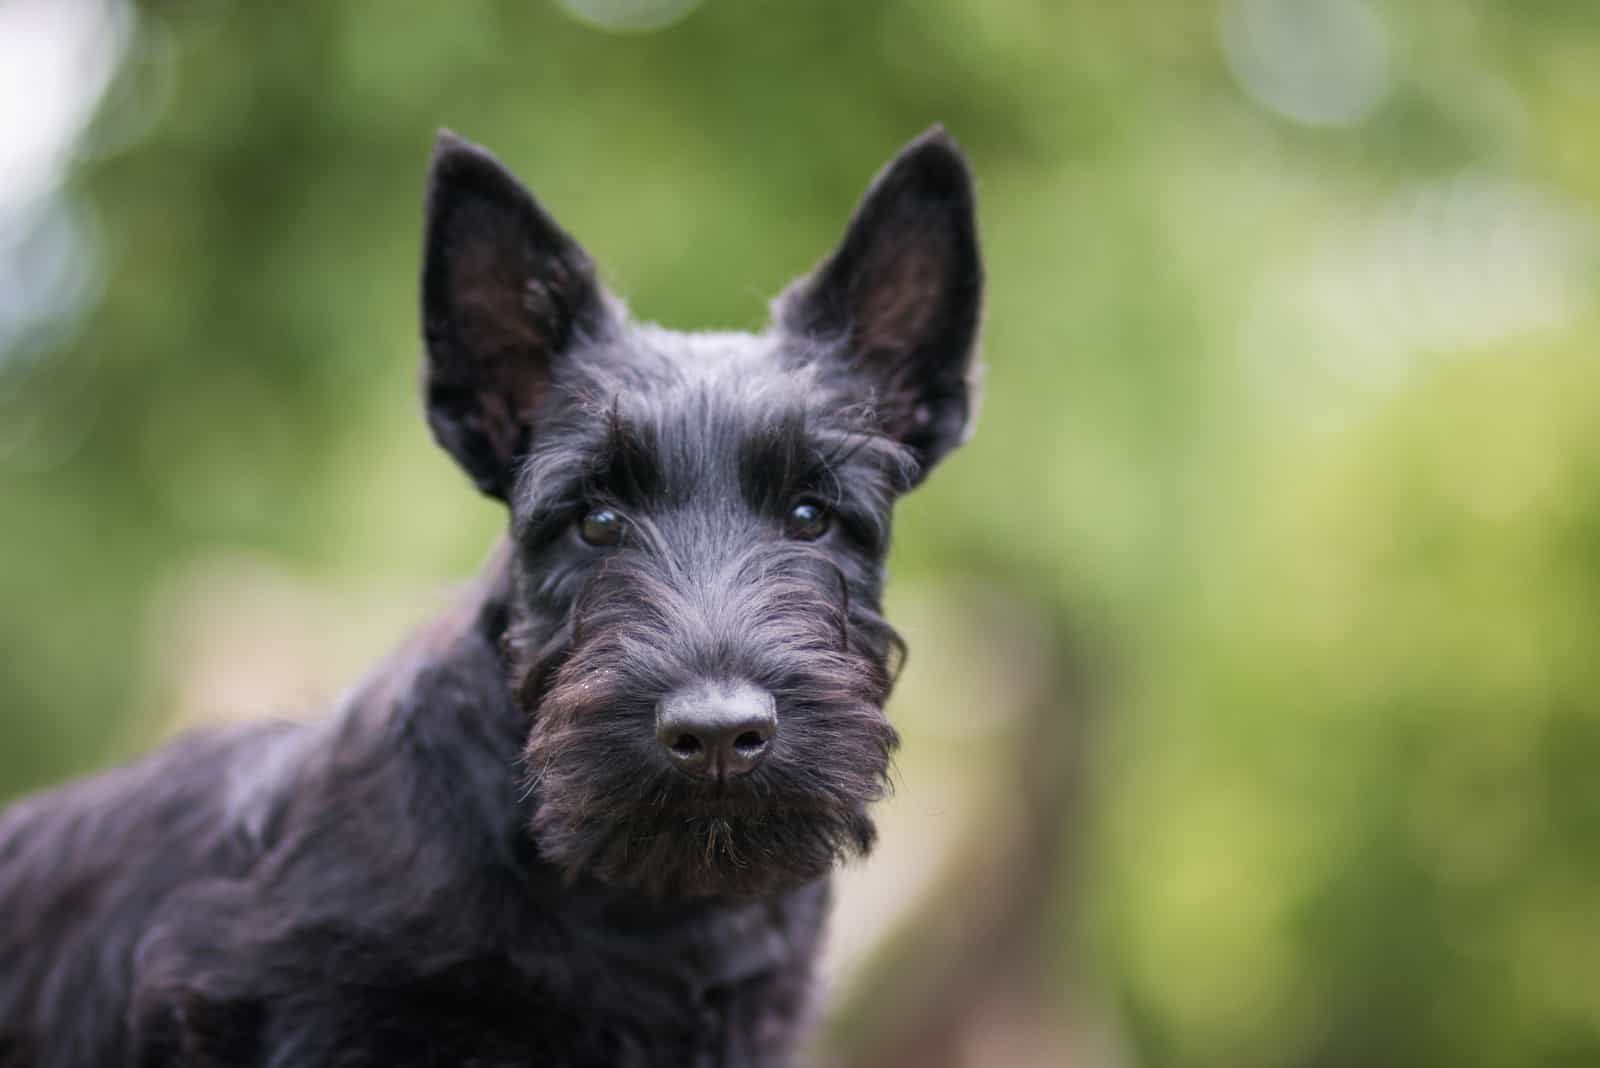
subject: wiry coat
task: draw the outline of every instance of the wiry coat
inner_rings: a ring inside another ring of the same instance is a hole
[[[510,699],[495,633],[506,606],[493,582],[468,612],[384,666],[333,718],[317,723],[232,729],[185,739],[134,766],[19,803],[0,825],[5,912],[0,927],[0,1019],[7,1021],[8,1065],[445,1065],[766,1063],[800,1023],[827,892],[820,881],[759,901],[657,902],[582,879],[573,885],[536,859],[515,767],[527,734],[526,718]]]
[[[136,764],[19,802],[0,815],[0,1067],[81,1068],[116,1065],[317,1066],[784,1063],[806,1020],[832,865],[872,844],[868,805],[881,794],[896,736],[883,715],[899,643],[878,610],[892,503],[966,434],[980,276],[966,167],[938,131],[910,145],[872,187],[838,252],[778,301],[774,328],[761,335],[682,335],[630,324],[596,282],[586,256],[485,152],[445,135],[434,161],[423,285],[427,412],[435,434],[481,487],[510,506],[510,536],[468,598],[379,668],[327,720],[214,730],[182,739]],[[654,726],[664,700],[706,680],[736,680],[771,697],[777,730],[760,766],[736,779],[688,776],[664,754]],[[600,508],[619,535],[603,544],[575,532]]]

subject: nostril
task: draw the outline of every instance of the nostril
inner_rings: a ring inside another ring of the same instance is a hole
[[[716,684],[706,683],[671,693],[661,700],[656,709],[656,737],[664,753],[679,770],[699,778],[724,780],[749,773],[768,757],[777,726],[773,696],[749,684]]]

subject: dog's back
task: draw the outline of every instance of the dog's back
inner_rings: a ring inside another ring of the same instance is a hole
[[[368,979],[367,969],[332,963],[350,952],[346,936],[367,921],[394,933],[406,925],[398,912],[437,910],[441,884],[485,883],[484,870],[506,868],[489,825],[516,825],[516,785],[503,772],[515,752],[515,736],[490,736],[495,700],[470,684],[494,656],[472,614],[498,590],[477,587],[458,610],[435,620],[379,667],[332,715],[311,722],[254,724],[195,732],[132,764],[19,801],[0,813],[0,1068],[86,1068],[118,1064],[249,1064],[262,1032],[283,1019],[255,1015],[256,994],[303,983],[297,963],[275,970],[273,945],[287,962],[299,946],[305,967],[339,966],[354,986]],[[434,871],[405,882],[406,865],[443,843],[451,854],[432,857]],[[474,780],[488,774],[504,780],[499,789],[482,789]],[[474,807],[485,800],[497,810],[480,824]]]
[[[109,1065],[119,1059],[137,944],[148,930],[152,913],[184,882],[240,874],[249,864],[253,846],[239,824],[227,816],[228,781],[248,772],[242,762],[294,728],[285,725],[254,725],[191,735],[134,764],[18,802],[0,815],[0,1063],[43,1067]]]

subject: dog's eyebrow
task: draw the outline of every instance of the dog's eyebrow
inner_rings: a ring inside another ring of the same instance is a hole
[[[803,489],[821,489],[818,484],[826,472],[826,465],[810,436],[804,412],[791,410],[774,416],[743,436],[739,444],[739,478],[746,499],[759,510],[781,507],[791,495]]]
[[[886,519],[897,487],[909,484],[908,472],[912,462],[906,449],[868,424],[843,412],[827,417],[795,408],[768,421],[742,439],[739,454],[739,475],[745,499],[758,510],[777,514],[792,504],[797,495],[814,494],[842,515],[867,543],[880,547],[887,539]]]
[[[519,481],[520,491],[532,506],[521,526],[519,538],[540,539],[571,519],[571,513],[599,500],[611,499],[621,503],[635,503],[659,486],[661,473],[646,435],[622,416],[615,402],[603,407],[596,406],[569,415],[536,446],[527,459]]]
[[[615,401],[607,411],[604,438],[586,474],[587,483],[595,490],[628,501],[637,502],[654,496],[660,492],[665,481],[653,437],[646,427],[625,418]]]

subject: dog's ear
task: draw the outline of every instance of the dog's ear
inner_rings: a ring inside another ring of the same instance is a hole
[[[552,221],[527,190],[486,151],[446,131],[439,132],[429,171],[421,287],[422,327],[425,341],[424,392],[427,418],[434,435],[488,495],[508,499],[519,462],[529,448],[537,409],[548,391],[555,366],[579,338],[597,336],[609,323],[609,307],[587,253]]]
[[[775,319],[780,329],[822,342],[822,347],[839,355],[887,431],[911,448],[920,466],[916,481],[967,436],[976,405],[975,356],[982,292],[982,268],[977,240],[972,179],[960,149],[937,125],[907,145],[874,180],[855,211],[840,246],[809,275],[790,286],[775,303]]]

